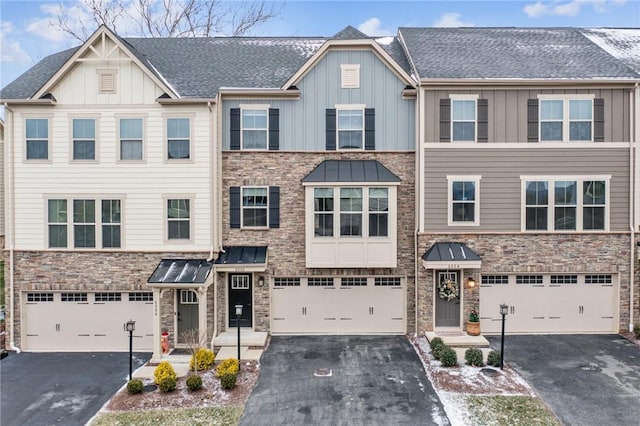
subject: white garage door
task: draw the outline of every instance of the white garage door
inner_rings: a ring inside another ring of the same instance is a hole
[[[326,278],[275,278],[272,287],[272,334],[404,334],[405,330],[406,305],[405,300],[406,296],[404,280],[398,277],[370,277]]]
[[[618,284],[617,275],[607,274],[556,274],[542,275],[529,274],[525,275],[483,275],[480,289],[480,314],[482,333],[501,333],[501,318],[499,305],[505,303],[509,306],[505,328],[505,333],[588,333],[617,332],[619,327],[617,317]]]
[[[28,292],[23,294],[23,315],[24,329],[22,349],[29,351],[129,351],[128,333],[124,328],[124,324],[130,320],[136,321],[133,336],[133,351],[152,351],[153,296],[151,292],[116,293],[112,292]]]

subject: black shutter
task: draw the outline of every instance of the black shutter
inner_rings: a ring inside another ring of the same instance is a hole
[[[593,103],[594,107],[594,142],[604,142],[604,121],[605,117],[604,104],[604,98],[596,98]]]
[[[528,105],[527,116],[528,123],[527,132],[527,136],[528,142],[539,142],[539,121],[538,117],[539,111],[539,103],[538,99],[528,99],[527,107]]]
[[[488,142],[488,99],[477,99],[477,142],[482,143]]]
[[[280,192],[279,187],[275,186],[269,186],[269,228],[280,228],[280,216],[279,212],[280,196]]]
[[[451,128],[451,99],[440,99],[440,142],[450,142],[451,138],[450,132]]]
[[[269,138],[268,145],[269,150],[279,150],[279,109],[273,109],[272,107],[269,111]]]
[[[364,138],[365,150],[375,150],[375,108],[365,108],[364,124],[365,132]]]
[[[240,187],[230,187],[230,228],[240,228],[241,226],[240,219],[241,213]]]
[[[230,150],[240,150],[240,145],[241,117],[239,108],[231,108],[230,111]]]
[[[326,150],[336,150],[336,109],[326,109]]]

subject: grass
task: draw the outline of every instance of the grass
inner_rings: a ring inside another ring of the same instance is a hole
[[[470,396],[466,397],[466,402],[467,408],[473,419],[475,424],[482,425],[541,425],[550,425],[556,426],[560,425],[555,416],[551,413],[540,399],[528,396],[499,396]]]
[[[243,410],[243,407],[209,407],[207,408],[197,408],[162,410],[156,410],[102,413],[93,420],[90,424],[92,426],[142,426],[173,425],[179,426],[188,425],[237,425]]]

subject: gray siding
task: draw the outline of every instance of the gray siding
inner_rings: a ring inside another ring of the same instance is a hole
[[[450,94],[478,94],[480,98],[487,99],[489,111],[488,134],[488,142],[520,142],[527,143],[527,100],[531,98],[535,99],[538,94],[578,94],[593,93],[596,98],[604,98],[605,108],[605,142],[629,142],[630,138],[629,134],[630,128],[629,91],[625,89],[577,90],[521,90],[506,90],[425,91],[425,142],[436,142],[440,140],[438,132],[439,120],[439,101],[443,98],[448,98]]]
[[[332,51],[320,60],[303,78],[297,86],[301,92],[300,100],[263,100],[241,101],[235,100],[223,101],[222,139],[224,149],[229,149],[229,110],[241,104],[257,103],[262,104],[270,104],[272,108],[280,108],[280,150],[295,151],[325,151],[325,110],[339,104],[364,104],[368,108],[375,108],[375,138],[376,150],[399,151],[410,151],[415,149],[415,100],[402,100],[401,93],[405,85],[393,72],[370,51]],[[340,83],[341,73],[340,64],[360,64],[360,89],[342,89]]]
[[[521,228],[521,175],[611,175],[610,188],[610,231],[627,231],[629,224],[629,170],[628,149],[572,149],[568,148],[544,149],[527,148],[513,149],[483,149],[479,148],[465,149],[438,149],[426,149],[425,190],[425,231],[430,232],[438,231],[491,232],[519,232]],[[448,186],[447,175],[480,175],[480,227],[448,227],[447,222],[447,196]]]

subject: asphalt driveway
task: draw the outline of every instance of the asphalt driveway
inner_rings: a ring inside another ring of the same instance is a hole
[[[261,360],[261,372],[258,382],[247,403],[239,425],[274,425],[278,424],[295,425],[448,425],[449,421],[438,397],[427,378],[421,362],[413,348],[404,336],[275,336],[271,341]]]
[[[0,409],[0,422],[3,426],[22,425],[83,425],[92,418],[95,414],[128,379],[129,367],[129,353],[13,353],[0,361],[0,390],[2,395]],[[144,353],[134,353],[134,370],[148,360],[152,354]]]
[[[638,424],[640,417],[640,348],[617,335],[561,335],[523,336],[505,336],[505,362],[517,370],[526,381],[530,384],[565,425],[627,425]],[[500,337],[489,337],[493,348],[500,348]]]

